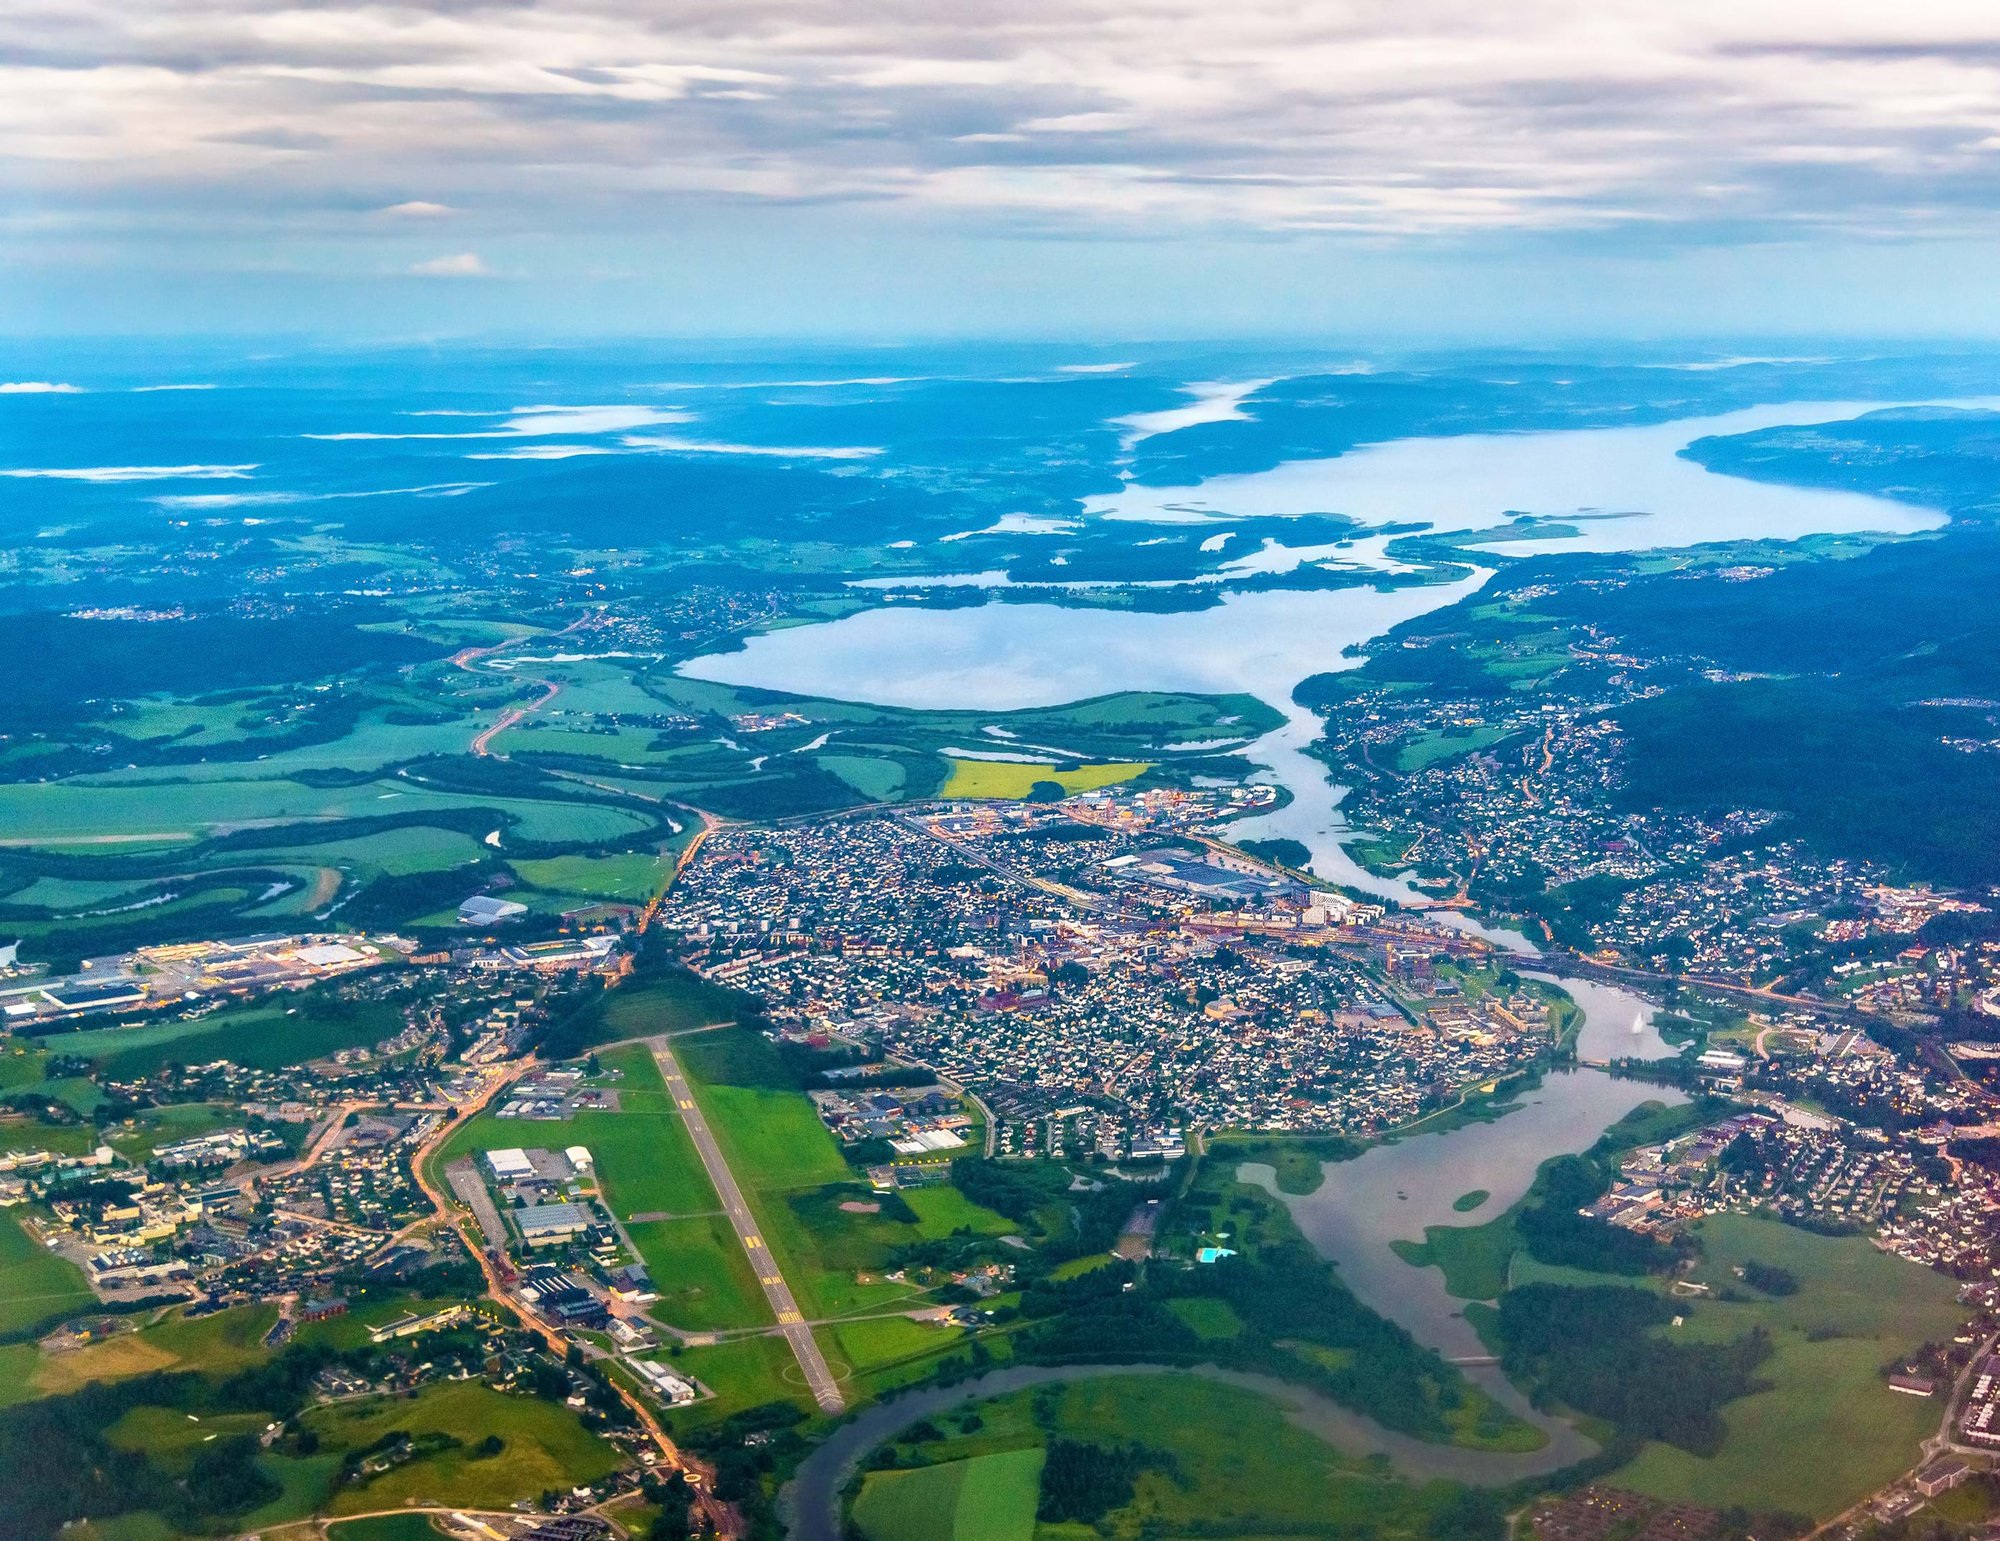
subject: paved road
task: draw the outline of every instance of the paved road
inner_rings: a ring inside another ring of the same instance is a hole
[[[446,1164],[443,1172],[454,1193],[473,1213],[486,1239],[487,1244],[498,1255],[505,1256],[509,1245],[509,1237],[498,1211],[486,1187],[470,1159],[460,1158]]]
[[[508,708],[496,722],[475,737],[470,743],[470,753],[476,757],[488,756],[490,743],[500,734],[547,705],[561,691],[560,683],[548,680],[534,681],[544,688],[544,694],[531,704]]]
[[[728,1166],[665,1036],[646,1040],[727,1215],[764,1290],[777,1321],[800,1366],[808,1386],[822,1410],[835,1414],[845,1410],[845,1399],[792,1292],[762,1238],[750,1207]]]

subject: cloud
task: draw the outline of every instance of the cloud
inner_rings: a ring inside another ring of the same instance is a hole
[[[698,440],[669,436],[630,436],[621,441],[629,447],[675,453],[809,459],[858,460],[883,454],[882,447],[860,446],[774,446]]]
[[[15,382],[0,382],[0,395],[21,394],[81,394],[82,388],[72,384],[43,381],[19,381]]]
[[[413,263],[408,270],[413,275],[454,278],[471,278],[491,276],[491,271],[476,252],[464,252]]]
[[[514,409],[512,413],[418,412],[410,416],[506,417],[495,427],[454,432],[348,431],[304,434],[305,438],[328,442],[403,440],[480,440],[619,433],[638,428],[685,423],[692,415],[678,408],[619,405],[539,405]],[[563,458],[549,452],[549,447],[528,447],[493,458]],[[567,453],[608,453],[583,447],[558,446]]]
[[[277,491],[245,493],[189,494],[163,495],[150,500],[157,505],[176,510],[191,511],[241,507],[285,506],[295,504],[394,496],[441,497],[457,496],[492,485],[485,482],[449,482],[407,487],[316,493]]]
[[[132,481],[242,479],[258,468],[255,464],[237,465],[194,465],[175,466],[132,466],[65,468],[1,469],[0,476],[19,479],[73,480],[91,483],[119,483]]]
[[[2000,10],[1968,4],[1833,5],[1820,0],[1517,0],[1344,0],[1339,6],[1282,0],[1011,0],[1007,6],[830,8],[795,0],[662,8],[627,0],[542,0],[534,5],[195,0],[71,0],[0,17],[0,191],[123,241],[181,229],[192,206],[258,239],[289,222],[306,232],[357,206],[417,224],[459,208],[486,233],[569,236],[604,219],[669,226],[697,205],[846,201],[927,211],[950,223],[1123,234],[1195,227],[1418,238],[1513,230],[1985,233],[2000,204]],[[415,264],[427,276],[482,276],[486,264],[469,251]]]

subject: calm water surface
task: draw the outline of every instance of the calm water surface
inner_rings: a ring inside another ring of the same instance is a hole
[[[1552,550],[1632,551],[1752,538],[1796,539],[1810,534],[1864,531],[1911,533],[1941,526],[1943,514],[1862,494],[1769,484],[1717,474],[1679,455],[1693,440],[1783,425],[1845,420],[1893,403],[1807,402],[1768,406],[1650,426],[1404,439],[1359,448],[1337,457],[1288,462],[1267,471],[1214,477],[1192,486],[1163,488],[1129,485],[1117,493],[1085,501],[1086,513],[1109,519],[1199,521],[1334,513],[1371,525],[1422,519],[1441,532],[1490,528],[1519,513],[1581,522],[1574,537],[1525,543],[1493,542],[1494,549],[1520,555]]]

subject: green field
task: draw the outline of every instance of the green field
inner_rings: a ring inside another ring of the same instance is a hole
[[[1493,1300],[1510,1284],[1509,1269],[1521,1242],[1511,1219],[1503,1216],[1485,1225],[1468,1227],[1452,1226],[1426,1226],[1423,1244],[1397,1240],[1390,1244],[1398,1256],[1413,1267],[1439,1267],[1444,1273],[1447,1291],[1464,1300]]]
[[[904,1196],[917,1221],[893,1220],[878,1209],[878,1197],[860,1182],[772,1045],[753,1031],[736,1029],[686,1036],[675,1047],[726,1158],[756,1211],[764,1241],[810,1317],[827,1317],[920,1304],[924,1293],[917,1286],[878,1277],[891,1266],[895,1249],[920,1241],[942,1239],[962,1229],[985,1235],[1004,1235],[1016,1228],[1012,1222],[971,1203],[950,1187],[918,1189]]]
[[[225,1436],[260,1432],[269,1420],[265,1414],[256,1412],[213,1414],[199,1418],[174,1408],[144,1405],[126,1411],[105,1434],[113,1445],[123,1450],[144,1452],[170,1473],[181,1475],[204,1443]]]
[[[1087,1527],[1044,1527],[1042,1536],[1211,1536],[1362,1535],[1414,1540],[1456,1532],[1432,1529],[1452,1495],[1443,1484],[1419,1489],[1389,1476],[1375,1463],[1351,1459],[1290,1422],[1281,1407],[1259,1395],[1184,1373],[1097,1377],[976,1403],[976,1427],[962,1415],[941,1414],[934,1419],[944,1439],[896,1446],[900,1462],[956,1463],[1002,1452],[1039,1452],[1051,1436],[1107,1447],[1139,1445],[1153,1454],[1159,1465],[1139,1477],[1134,1503],[1106,1516],[1098,1533]],[[876,1523],[891,1523],[903,1509],[901,1498],[882,1509]],[[878,1535],[857,1504],[856,1519],[871,1541]]]
[[[1171,1300],[1167,1307],[1205,1341],[1227,1341],[1240,1336],[1244,1329],[1244,1323],[1227,1301],[1211,1297],[1190,1297]]]
[[[767,1325],[772,1320],[767,1301],[739,1241],[726,1218],[718,1214],[695,1218],[635,1223],[627,1228],[647,1267],[660,1297],[647,1313],[682,1329],[696,1332]]]
[[[792,1352],[782,1336],[753,1336],[711,1345],[688,1347],[678,1355],[655,1356],[677,1370],[695,1377],[715,1393],[715,1399],[669,1414],[674,1427],[689,1427],[723,1418],[752,1407],[776,1401],[790,1401],[809,1411],[814,1405]]]
[[[617,1466],[617,1451],[585,1429],[566,1408],[534,1398],[500,1393],[474,1381],[427,1388],[414,1399],[379,1400],[314,1409],[302,1420],[320,1436],[325,1447],[336,1452],[361,1448],[393,1430],[414,1436],[439,1432],[464,1441],[464,1446],[425,1456],[334,1494],[330,1510],[337,1514],[397,1507],[409,1502],[503,1509],[516,1500],[596,1480]],[[504,1447],[496,1456],[480,1458],[471,1447],[488,1433],[501,1437]]]
[[[589,843],[640,833],[647,825],[637,813],[578,800],[541,800],[437,790],[407,780],[364,783],[358,786],[316,787],[276,778],[248,778],[238,766],[235,779],[206,780],[191,774],[122,782],[115,780],[0,786],[0,824],[16,842],[55,846],[101,837],[138,835],[193,841],[219,826],[356,818],[444,809],[483,808],[510,817],[518,837],[538,842]],[[203,767],[177,767],[178,771],[197,772]]]
[[[878,1392],[911,1379],[930,1361],[965,1344],[964,1330],[953,1325],[913,1321],[905,1317],[889,1316],[852,1321],[819,1330],[823,1351],[831,1362],[848,1367],[870,1389]]]
[[[169,1370],[227,1374],[261,1362],[267,1357],[261,1341],[279,1316],[275,1305],[245,1305],[191,1319],[178,1309],[168,1313],[158,1321],[60,1354],[44,1355],[35,1372],[35,1387],[44,1394],[67,1392],[93,1382]]]
[[[283,995],[248,1004],[231,1006],[193,1021],[177,1021],[132,1028],[98,1028],[50,1035],[42,1041],[51,1049],[91,1057],[101,1074],[117,1078],[141,1077],[172,1063],[201,1063],[225,1057],[249,1068],[274,1069],[298,1064],[348,1048],[366,1046],[395,1035],[404,1023],[395,1005],[381,1001],[348,1001],[321,990]]]
[[[23,1230],[17,1209],[0,1210],[0,1336],[22,1332],[63,1313],[86,1306],[95,1299],[80,1269],[39,1245]]]
[[[742,995],[683,971],[632,981],[607,996],[596,1040],[605,1043],[736,1022],[748,1005]]]
[[[662,890],[675,869],[671,857],[654,853],[633,853],[604,857],[571,856],[515,861],[510,865],[523,880],[539,889],[589,898],[644,903]]]
[[[1070,793],[1087,791],[1137,778],[1152,767],[1148,762],[1132,762],[1086,765],[1064,770],[1051,765],[1014,762],[953,759],[951,773],[939,795],[948,798],[987,799],[1019,799],[1027,797],[1036,782],[1054,782]]]
[[[851,1174],[834,1140],[767,1040],[744,1028],[688,1036],[675,1044],[675,1051],[691,1083],[698,1091],[713,1131],[739,1181],[766,1193],[821,1186],[847,1179]]]
[[[483,1150],[531,1144],[585,1145],[593,1152],[599,1194],[627,1229],[661,1296],[648,1312],[678,1328],[699,1332],[760,1326],[770,1321],[767,1303],[741,1246],[727,1222],[678,1111],[673,1106],[651,1051],[642,1044],[628,1044],[598,1052],[601,1070],[623,1072],[616,1083],[618,1111],[583,1111],[560,1125],[526,1125],[483,1113],[452,1134],[438,1161]]]
[[[1881,1369],[1928,1340],[1950,1339],[1965,1317],[1949,1278],[1876,1251],[1864,1238],[1825,1238],[1769,1220],[1717,1215],[1698,1228],[1708,1256],[1694,1276],[1719,1288],[1736,1283],[1732,1270],[1751,1260],[1787,1269],[1801,1282],[1798,1294],[1782,1298],[1697,1302],[1682,1331],[1696,1338],[1727,1340],[1762,1326],[1772,1337],[1776,1352],[1757,1372],[1771,1387],[1726,1406],[1723,1415],[1728,1432],[1723,1450],[1711,1460],[1654,1444],[1615,1476],[1618,1483],[1659,1497],[1828,1517],[1912,1465],[1921,1439],[1935,1432],[1943,1410],[1939,1402],[1898,1395],[1887,1388]]]
[[[308,857],[317,863],[400,876],[418,872],[441,870],[477,861],[486,853],[479,841],[459,831],[435,826],[416,825],[384,830],[377,833],[315,843],[295,840],[291,845],[243,854],[246,860]]]
[[[242,1127],[244,1120],[240,1111],[227,1105],[212,1103],[184,1103],[149,1108],[105,1130],[105,1141],[128,1160],[141,1163],[149,1160],[158,1148],[220,1129]]]
[[[339,1541],[435,1541],[440,1534],[426,1514],[412,1514],[371,1516],[335,1522],[327,1533]]]
[[[1489,747],[1508,736],[1510,728],[1482,726],[1441,732],[1433,731],[1418,734],[1398,745],[1395,752],[1396,769],[1406,774],[1417,772],[1447,760]]]
[[[599,1052],[600,1067],[625,1072],[616,1085],[620,1104],[617,1111],[584,1110],[561,1124],[527,1124],[482,1113],[453,1133],[440,1159],[491,1149],[533,1145],[585,1145],[594,1153],[599,1191],[620,1220],[643,1214],[698,1215],[720,1206],[678,1112],[673,1109],[652,1055],[644,1046],[633,1044]]]
[[[868,1541],[1032,1541],[1044,1453],[1036,1448],[984,1455],[910,1471],[870,1472],[854,1502],[853,1521]]]

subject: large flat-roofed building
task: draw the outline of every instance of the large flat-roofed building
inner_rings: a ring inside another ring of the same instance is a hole
[[[518,1148],[489,1150],[485,1155],[486,1163],[494,1178],[503,1184],[529,1180],[535,1176],[534,1166],[523,1149]]]
[[[501,923],[527,913],[528,906],[515,901],[504,900],[486,895],[475,895],[463,902],[458,909],[458,919],[461,924],[475,926]]]
[[[534,1205],[514,1212],[514,1218],[523,1241],[531,1247],[554,1244],[569,1240],[584,1233],[593,1223],[591,1212],[583,1205],[559,1202]]]

